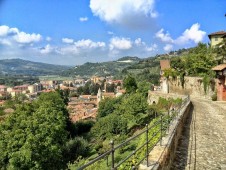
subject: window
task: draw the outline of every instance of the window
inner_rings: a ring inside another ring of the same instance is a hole
[[[218,37],[215,37],[215,41],[218,41]]]

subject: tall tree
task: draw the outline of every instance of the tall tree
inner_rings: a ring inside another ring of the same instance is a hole
[[[69,133],[66,130],[67,122],[67,118],[64,112],[64,105],[63,101],[57,93],[53,93],[48,95],[52,96],[47,98],[48,94],[41,95],[39,100],[37,100],[41,102],[37,104],[35,108],[32,104],[25,104],[20,106],[16,109],[15,113],[8,117],[4,122],[0,124],[0,168],[5,169],[60,169],[64,168],[63,157],[63,147]],[[42,101],[43,98],[50,100],[48,101]]]
[[[126,93],[130,93],[135,92],[137,88],[137,84],[135,78],[130,75],[128,75],[123,81],[123,86],[126,90]]]

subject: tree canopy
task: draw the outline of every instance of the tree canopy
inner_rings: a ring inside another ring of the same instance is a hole
[[[55,93],[50,94],[45,94],[41,95],[35,107],[31,104],[24,104],[18,107],[14,113],[8,117],[5,121],[0,124],[0,148],[1,152],[0,157],[0,166],[4,169],[62,169],[64,164],[63,163],[63,147],[69,133],[66,130],[67,122],[67,118],[64,112],[64,104],[59,94]]]
[[[135,91],[136,91],[137,87],[136,79],[130,75],[128,75],[123,81],[123,87],[125,88],[127,93],[131,93]]]

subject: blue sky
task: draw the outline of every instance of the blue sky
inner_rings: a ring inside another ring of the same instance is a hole
[[[208,34],[222,30],[226,30],[226,1],[224,0],[66,0],[62,1],[56,0],[0,0],[0,59],[19,58],[34,61],[66,65],[78,65],[87,62],[98,62],[114,60],[124,56],[137,56],[143,58],[153,56],[182,48],[187,48],[195,46],[199,42],[208,43]]]

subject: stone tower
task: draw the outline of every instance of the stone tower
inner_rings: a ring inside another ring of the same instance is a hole
[[[102,92],[100,88],[99,89],[97,95],[97,103],[98,105],[101,100],[102,98]]]

